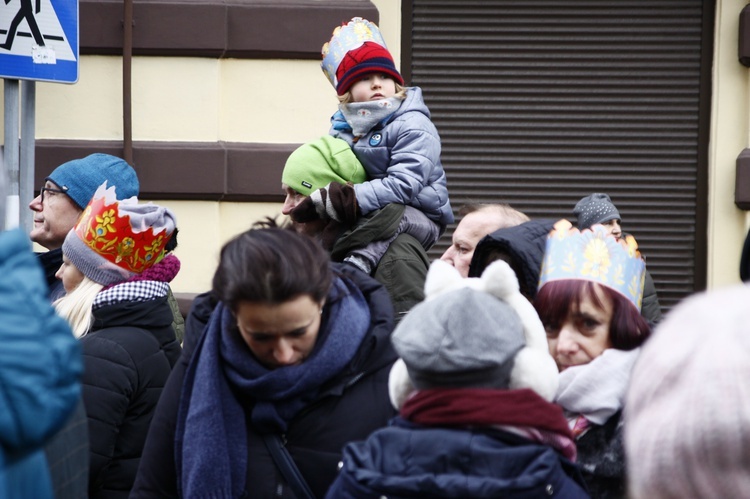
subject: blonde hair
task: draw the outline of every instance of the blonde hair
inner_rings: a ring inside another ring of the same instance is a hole
[[[406,98],[407,89],[399,84],[394,82],[396,92],[393,96],[402,100]],[[350,90],[342,95],[338,96],[338,99],[341,104],[348,104],[354,102]]]
[[[53,304],[58,314],[68,322],[76,338],[80,338],[88,333],[93,323],[92,306],[97,294],[103,289],[103,285],[95,282],[88,277],[84,276],[82,281],[73,290],[57,300]]]

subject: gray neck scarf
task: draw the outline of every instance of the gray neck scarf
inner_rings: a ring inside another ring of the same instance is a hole
[[[374,101],[359,102],[355,102],[347,104],[340,104],[339,107],[347,122],[352,128],[352,132],[355,137],[361,137],[371,130],[376,125],[396,111],[403,101],[398,96]]]

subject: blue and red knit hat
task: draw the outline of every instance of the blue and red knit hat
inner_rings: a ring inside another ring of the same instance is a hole
[[[338,82],[336,89],[338,95],[342,95],[348,91],[351,86],[366,75],[373,73],[381,73],[385,74],[401,85],[405,82],[397,69],[390,53],[387,49],[373,42],[366,42],[360,47],[349,51],[343,58],[337,70],[336,74]]]

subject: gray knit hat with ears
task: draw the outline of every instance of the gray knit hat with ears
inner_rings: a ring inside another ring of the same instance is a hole
[[[590,228],[593,224],[601,224],[616,219],[621,220],[620,214],[608,195],[603,193],[593,193],[578,201],[574,208],[573,212],[577,219],[577,228],[581,230]]]
[[[485,292],[465,287],[439,296],[434,299],[417,304],[401,321],[392,336],[392,344],[406,365],[410,378],[417,389],[440,387],[508,388],[516,354],[525,344],[523,327],[518,316],[511,306],[499,299]]]
[[[403,318],[394,332],[391,341],[400,357],[389,373],[389,396],[394,407],[399,408],[414,390],[435,387],[466,387],[508,389],[532,389],[544,399],[551,401],[558,387],[558,371],[554,360],[549,354],[545,330],[533,306],[520,292],[516,276],[505,261],[496,261],[489,265],[480,278],[463,278],[453,266],[441,260],[436,260],[431,264],[425,283],[425,301],[417,305]]]

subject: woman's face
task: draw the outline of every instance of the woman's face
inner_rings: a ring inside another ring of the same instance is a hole
[[[81,271],[71,263],[69,259],[63,254],[63,262],[61,266],[58,270],[55,275],[56,278],[61,280],[66,293],[70,293],[80,284],[84,277]]]
[[[546,325],[549,350],[556,362],[560,371],[572,366],[587,364],[603,353],[604,350],[611,347],[609,336],[610,327],[613,311],[613,305],[610,299],[601,290],[599,285],[594,285],[594,291],[603,308],[598,307],[591,295],[587,294],[581,297],[579,308],[572,307],[559,329],[555,330]]]
[[[310,295],[303,295],[279,304],[248,302],[241,302],[236,310],[237,326],[242,337],[259,362],[269,369],[300,364],[308,357],[314,348],[320,327],[323,302],[315,302]]]

